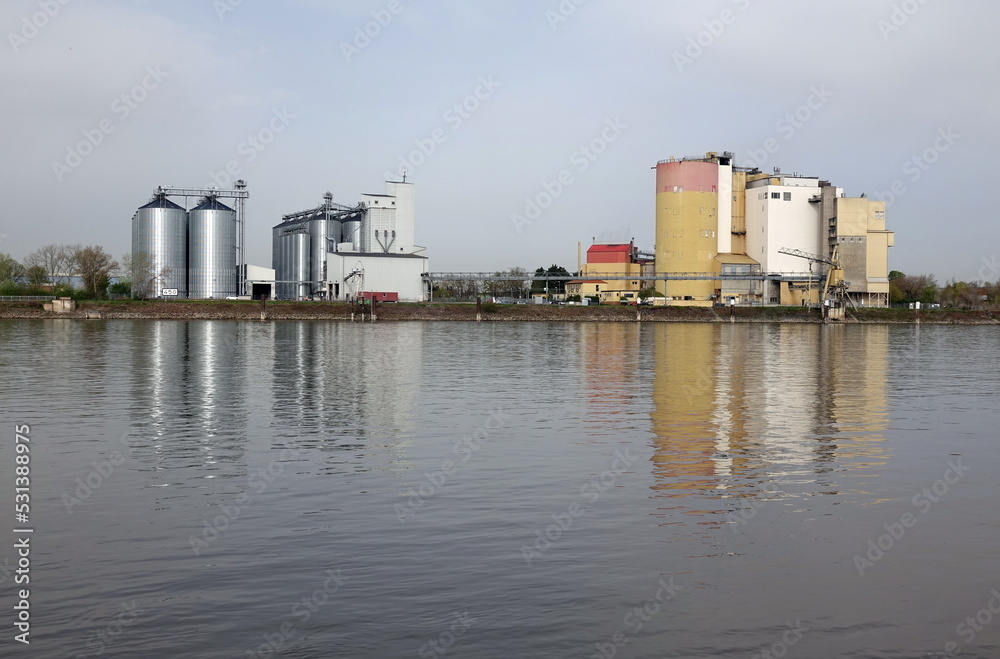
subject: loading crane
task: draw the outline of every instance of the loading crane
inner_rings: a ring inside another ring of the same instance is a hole
[[[834,300],[842,304],[845,300],[853,304],[846,292],[851,283],[844,280],[844,273],[839,256],[839,246],[835,246],[829,258],[800,250],[788,248],[779,248],[779,253],[806,259],[810,262],[810,273],[814,262],[828,266],[819,298],[820,304],[824,305],[827,300]]]

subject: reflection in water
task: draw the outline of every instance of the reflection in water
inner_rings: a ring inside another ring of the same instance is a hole
[[[423,349],[423,325],[419,323],[377,326],[358,323],[307,323],[277,323],[274,327],[273,372],[273,399],[274,437],[280,445],[294,439],[301,447],[315,447],[329,452],[346,450],[369,451],[371,459],[395,461],[415,430],[414,409],[422,371]],[[341,459],[331,457],[331,463]]]
[[[209,472],[208,477],[240,475],[244,470],[240,465],[246,442],[247,416],[245,330],[239,323],[227,321],[156,321],[128,324],[132,348],[129,372],[132,379],[132,422],[127,442],[137,458],[152,465],[157,470],[197,467]]]
[[[579,352],[584,383],[584,395],[586,403],[586,414],[583,420],[585,435],[592,437],[617,437],[622,427],[629,427],[628,415],[634,414],[635,401],[642,395],[637,389],[639,377],[640,333],[641,327],[639,323],[586,323],[578,326],[579,332],[571,343],[580,346]]]
[[[655,488],[658,497],[685,497],[695,492],[713,499],[740,497],[769,498],[792,495],[794,488],[804,487],[816,494],[833,494],[844,489],[843,477],[834,477],[834,472],[857,472],[886,462],[882,433],[887,427],[888,328],[884,326],[732,325],[662,324],[653,327],[654,373],[652,427],[657,447],[652,459],[657,480]],[[720,504],[715,512],[726,512],[727,504]]]

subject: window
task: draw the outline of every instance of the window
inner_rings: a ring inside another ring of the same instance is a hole
[[[772,192],[771,195],[771,199],[780,199],[781,197],[780,193],[776,192]]]
[[[791,192],[784,192],[783,195],[783,200],[786,201],[791,201],[792,197]]]

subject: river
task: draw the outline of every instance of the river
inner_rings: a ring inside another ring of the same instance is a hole
[[[15,656],[20,589],[29,588],[31,657],[621,657],[1000,657],[1000,456],[999,335],[995,327],[968,326],[625,323],[304,322],[0,320],[3,441],[0,445],[2,655]],[[15,428],[30,427],[30,520],[15,522]],[[12,529],[30,528],[30,584],[15,585],[19,555]]]

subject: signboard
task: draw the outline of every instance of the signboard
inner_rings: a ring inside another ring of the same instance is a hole
[[[178,289],[174,288],[165,288],[161,290],[161,295],[165,297],[172,296],[178,296]]]

